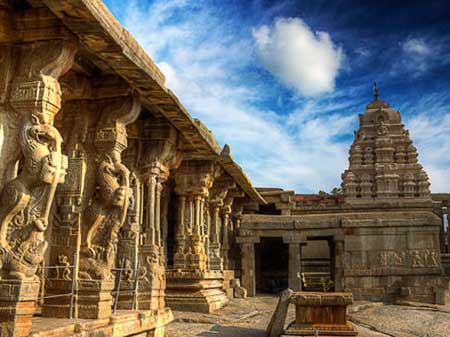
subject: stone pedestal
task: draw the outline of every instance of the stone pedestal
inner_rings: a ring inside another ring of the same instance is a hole
[[[139,284],[137,300],[137,305],[136,309],[141,310],[151,310],[153,311],[165,308],[165,275],[156,275],[141,281],[140,280]]]
[[[0,336],[11,337],[17,337],[28,336],[30,332],[32,323],[32,319],[35,309],[40,285],[38,281],[4,280],[0,280]]]
[[[169,270],[167,273],[166,305],[174,310],[199,312],[208,313],[212,312],[222,307],[229,302],[223,290],[223,273],[218,271],[191,272],[187,271],[179,271]]]
[[[44,304],[42,308],[42,316],[46,317],[63,318],[70,318],[70,308],[72,285],[72,280],[54,279],[47,279],[45,285],[45,295],[50,298],[46,298]],[[64,294],[69,294],[66,296],[58,297]],[[59,296],[57,297],[50,297],[51,296]]]
[[[136,297],[136,300],[134,298],[134,280],[122,280],[120,284],[120,290],[117,307],[118,310],[134,310],[138,308],[137,301]],[[133,301],[137,302],[134,304],[135,306],[134,308],[133,306]]]
[[[87,319],[99,319],[108,318],[112,312],[111,308],[112,304],[112,292],[114,288],[114,280],[78,280],[77,303],[78,318]]]
[[[290,336],[314,336],[316,329],[319,336],[359,336],[351,323],[347,321],[346,309],[353,301],[351,293],[328,293],[306,292],[296,292],[291,298],[291,303],[295,304],[296,312],[296,317],[294,322],[292,322],[281,336],[285,337]]]

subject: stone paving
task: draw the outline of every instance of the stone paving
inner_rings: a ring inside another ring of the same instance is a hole
[[[450,306],[417,306],[413,304],[405,305],[384,305],[379,303],[357,302],[349,310],[349,318],[355,325],[361,337],[450,337]],[[227,306],[213,314],[190,313],[174,311],[175,320],[167,328],[166,337],[265,337],[265,330],[277,302],[277,296],[258,296],[246,299],[235,299]],[[290,309],[287,321],[291,322],[294,318],[293,305]]]

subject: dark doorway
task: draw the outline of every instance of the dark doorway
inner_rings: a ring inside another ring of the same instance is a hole
[[[289,254],[288,245],[283,242],[282,238],[261,238],[260,243],[256,244],[255,249],[256,288],[257,292],[273,293],[277,293],[287,288],[288,286],[288,266]]]

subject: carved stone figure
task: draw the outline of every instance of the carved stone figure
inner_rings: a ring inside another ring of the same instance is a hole
[[[56,268],[57,274],[56,278],[59,279],[61,278],[65,280],[70,280],[71,278],[71,274],[70,263],[68,257],[64,255],[60,255],[58,258],[58,266],[63,267],[61,268]],[[61,271],[62,269],[62,273]]]
[[[5,185],[0,197],[1,206],[0,211],[1,226],[0,233],[0,265],[2,278],[25,279],[33,278],[39,264],[42,260],[47,247],[47,243],[44,238],[44,233],[48,225],[48,217],[56,188],[57,184],[64,178],[63,158],[61,154],[61,136],[56,128],[48,124],[39,124],[36,119],[33,124],[27,121],[21,130],[20,143],[24,158],[21,171],[17,177]]]
[[[119,101],[117,105],[106,105],[101,118],[98,123],[94,141],[99,155],[99,161],[95,178],[97,187],[91,206],[85,211],[85,226],[82,230],[82,247],[80,257],[80,278],[99,280],[111,280],[113,276],[111,270],[114,265],[117,251],[118,233],[125,220],[131,194],[129,183],[129,170],[121,161],[121,153],[127,145],[126,125],[134,121],[140,112],[140,105],[136,96],[124,102]]]

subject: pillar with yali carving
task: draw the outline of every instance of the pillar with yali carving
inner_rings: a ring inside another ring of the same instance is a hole
[[[32,315],[34,314],[40,285],[36,272],[46,253],[48,244],[46,236],[53,201],[58,184],[63,183],[67,164],[67,157],[61,154],[62,138],[54,123],[55,117],[61,107],[61,88],[58,80],[72,65],[76,49],[74,43],[61,31],[60,39],[38,42],[24,34],[30,43],[16,44],[4,44],[0,50],[0,119],[0,127],[3,133],[0,142],[0,224],[0,335],[11,336],[26,336],[30,333]]]
[[[52,238],[48,264],[60,267],[49,273],[45,286],[46,299],[42,310],[43,316],[54,317],[102,318],[110,315],[114,280],[113,270],[119,238],[118,233],[124,223],[131,198],[130,179],[130,172],[122,162],[121,153],[127,146],[126,125],[132,123],[140,113],[140,100],[120,78],[111,76],[88,78],[71,71],[61,79],[64,89],[64,107],[60,124],[66,141],[64,150],[69,156],[69,164],[66,182],[57,191],[52,222]],[[75,296],[61,296],[72,292],[75,287]]]
[[[143,185],[139,171],[139,160],[141,156],[141,142],[139,138],[140,134],[140,125],[139,120],[127,126],[128,140],[128,146],[122,155],[124,163],[130,169],[130,198],[126,217],[123,225],[118,234],[119,239],[118,244],[116,260],[115,288],[116,291],[115,296],[117,300],[115,307],[122,310],[131,310],[137,308],[137,299],[134,293],[137,286],[139,274],[139,262],[138,258],[142,227],[143,201]]]

